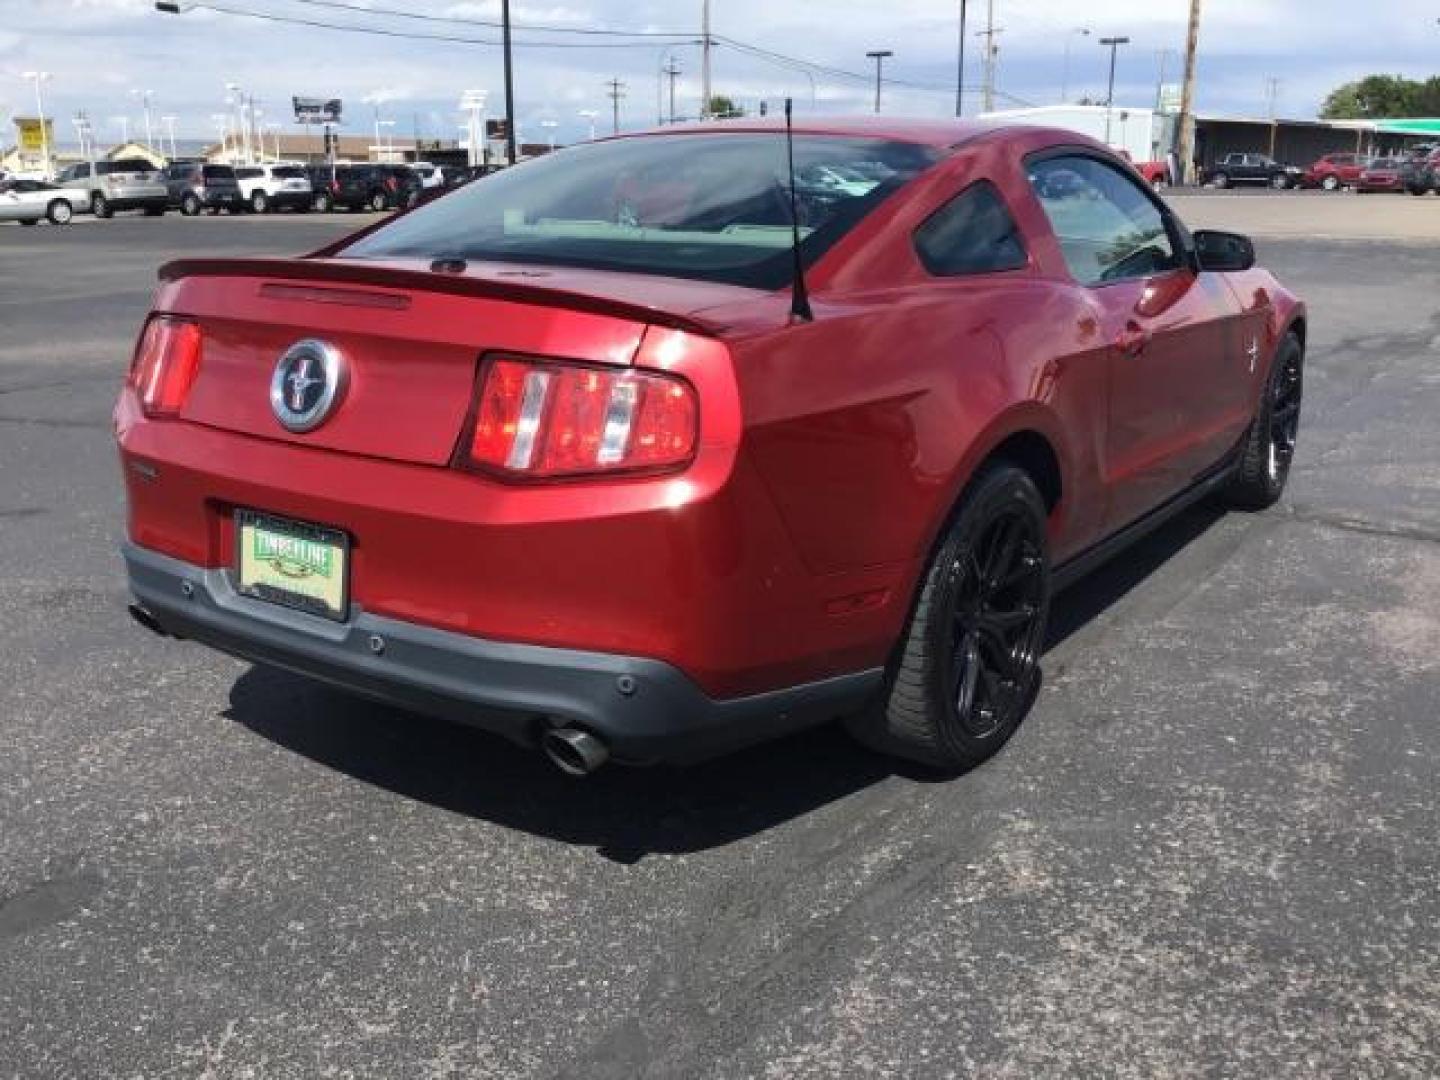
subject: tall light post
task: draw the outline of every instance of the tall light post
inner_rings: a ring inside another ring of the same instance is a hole
[[[875,61],[875,88],[874,111],[878,115],[881,110],[882,69],[884,60],[894,55],[892,50],[873,50],[867,51],[865,55]]]
[[[230,117],[228,113],[217,113],[211,115],[211,119],[215,124],[222,137],[221,149],[222,155],[228,163],[234,164],[234,158],[231,151],[230,134]]]
[[[1105,140],[1106,144],[1110,144],[1113,109],[1113,95],[1118,45],[1128,44],[1130,40],[1127,35],[1115,37],[1102,38],[1098,41],[1103,47],[1108,46],[1111,54],[1110,59],[1106,106],[1106,117]]]
[[[28,71],[22,73],[21,78],[33,81],[35,89],[37,115],[41,136],[42,164],[42,173],[47,180],[54,174],[51,165],[51,150],[45,117],[42,90],[42,84],[53,78],[49,72],[41,71]]]
[[[276,121],[272,121],[266,124],[266,129],[271,132],[273,145],[273,160],[279,163],[280,157],[280,131],[282,127],[281,123]]]
[[[956,100],[956,118],[963,117],[964,89],[965,50],[967,14],[967,0],[960,0],[959,11],[959,25],[957,53]]]
[[[486,94],[478,91],[466,91],[460,101],[460,108],[467,113],[467,129],[468,144],[467,161],[470,166],[488,164],[488,152],[482,152],[482,142],[484,135],[484,117],[487,100]]]
[[[598,110],[590,109],[579,110],[578,115],[583,119],[587,120],[589,129],[588,139],[592,141],[596,138],[597,133],[596,124],[599,114]]]
[[[1071,58],[1071,46],[1076,35],[1088,37],[1092,31],[1086,27],[1078,27],[1073,29],[1066,35],[1062,71],[1062,78],[1060,100],[1061,105],[1068,103],[1068,92]]]
[[[146,89],[131,89],[130,94],[141,102],[143,111],[146,137],[146,147],[153,150],[153,131],[151,115],[151,102],[153,91]]]
[[[128,130],[128,116],[121,115],[119,116],[113,116],[110,118],[113,123],[120,127],[121,131],[121,145],[129,143]]]
[[[226,105],[234,109],[236,135],[236,151],[243,151],[243,159],[246,164],[251,163],[251,155],[249,129],[245,116],[245,98],[243,89],[239,84],[228,82],[224,85],[227,92]]]
[[[178,156],[176,147],[175,126],[177,119],[176,115],[163,115],[160,119],[165,126],[168,137],[169,147],[169,156],[171,160]]]

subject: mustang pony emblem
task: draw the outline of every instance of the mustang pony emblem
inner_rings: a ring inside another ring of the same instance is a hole
[[[331,343],[307,338],[291,346],[278,360],[271,380],[270,399],[272,410],[279,423],[289,431],[301,433],[315,429],[326,420],[342,396],[347,379],[348,366],[343,354]]]

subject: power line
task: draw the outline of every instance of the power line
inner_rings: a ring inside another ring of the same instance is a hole
[[[217,13],[263,21],[335,30],[408,40],[426,40],[499,47],[504,43],[499,40],[451,34],[426,33],[327,21],[294,15],[288,15],[247,10],[205,0],[193,0],[188,6],[192,8],[212,11]],[[659,43],[653,40],[638,41],[576,42],[521,41],[512,42],[514,48],[565,48],[580,49],[603,48],[655,48]],[[676,40],[671,44],[687,44],[696,39]]]
[[[426,22],[482,26],[499,29],[503,24],[496,21],[471,17],[435,15],[391,8],[367,6],[355,3],[347,3],[342,0],[292,0],[292,2],[317,7],[347,11],[366,15],[382,15]],[[641,37],[668,38],[694,36],[689,32],[673,32],[654,30],[626,31],[609,29],[566,27],[550,25],[514,23],[512,28],[516,30],[596,36]]]

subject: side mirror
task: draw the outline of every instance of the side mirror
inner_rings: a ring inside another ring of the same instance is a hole
[[[1213,230],[1198,230],[1193,235],[1198,266],[1201,271],[1222,272],[1235,272],[1247,270],[1253,267],[1256,261],[1254,246],[1248,237],[1239,234]]]

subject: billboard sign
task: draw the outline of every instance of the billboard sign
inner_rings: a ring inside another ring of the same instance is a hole
[[[49,118],[43,121],[33,118],[24,118],[16,117],[14,121],[18,132],[18,147],[22,152],[38,154],[43,153],[47,145],[54,145],[53,123]]]
[[[340,123],[342,116],[343,104],[341,99],[326,99],[294,96],[292,99],[296,124],[313,124]]]

